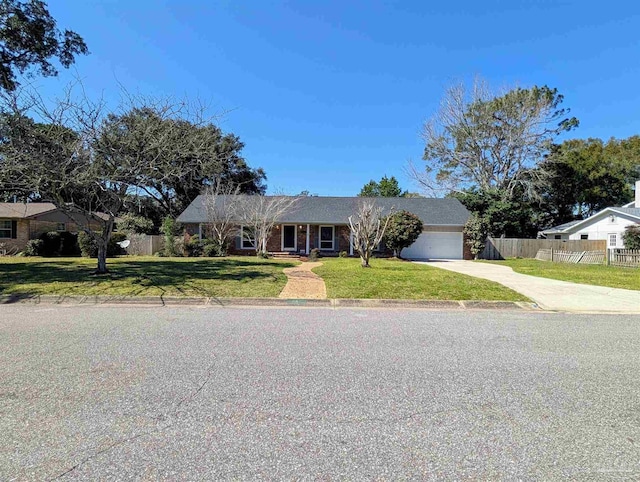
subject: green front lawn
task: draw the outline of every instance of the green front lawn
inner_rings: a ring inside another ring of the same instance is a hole
[[[361,268],[359,258],[322,258],[323,265],[312,270],[324,279],[329,298],[392,299],[464,300],[484,300],[529,301],[526,297],[497,283],[467,276],[424,265],[390,259],[372,259],[370,268]]]
[[[587,265],[541,261],[533,259],[509,259],[502,261],[481,261],[510,267],[517,273],[578,283],[636,290],[640,290],[640,269],[601,265]]]
[[[293,263],[270,260],[260,260],[254,257],[196,258],[121,257],[108,260],[109,275],[95,276],[91,274],[96,266],[96,259],[70,258],[36,258],[0,257],[0,294],[53,295],[65,295],[152,296],[235,297],[277,297],[286,283],[283,268],[294,266]]]

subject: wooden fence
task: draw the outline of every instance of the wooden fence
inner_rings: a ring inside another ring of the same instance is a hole
[[[605,251],[579,251],[575,252],[571,251],[559,251],[552,249],[540,249],[536,255],[536,260],[581,264],[603,264],[605,261]]]
[[[544,249],[553,249],[559,251],[602,251],[606,250],[606,240],[561,240],[539,239],[503,238],[496,238],[488,237],[486,243],[485,248],[478,258],[482,259],[495,260],[500,260],[508,258],[535,258],[539,250]]]
[[[614,266],[631,267],[640,268],[640,250],[612,249],[609,254],[609,264]]]
[[[135,234],[129,236],[130,243],[126,250],[127,254],[131,255],[148,256],[153,255],[162,250],[164,243],[164,237],[159,235],[145,235]]]

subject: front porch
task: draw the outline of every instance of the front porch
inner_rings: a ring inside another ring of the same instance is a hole
[[[272,254],[279,253],[286,254],[307,255],[314,249],[318,249],[325,256],[337,256],[340,252],[345,251],[350,255],[354,254],[353,241],[349,227],[345,225],[313,224],[281,224],[276,226],[267,243],[267,250]]]

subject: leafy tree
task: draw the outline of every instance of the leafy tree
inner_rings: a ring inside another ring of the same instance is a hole
[[[425,142],[424,159],[426,163],[426,171],[411,167],[413,176],[425,189],[448,192],[471,188],[482,191],[499,190],[505,199],[513,196],[517,186],[524,186],[528,189],[532,184],[531,171],[549,149],[556,136],[577,126],[577,118],[567,116],[570,110],[560,107],[564,97],[555,89],[547,87],[518,88],[495,94],[490,91],[483,82],[476,80],[470,95],[462,85],[451,87],[443,98],[441,110],[424,125],[422,136]]]
[[[386,246],[394,251],[394,255],[400,259],[402,250],[414,243],[422,232],[423,224],[419,217],[412,213],[405,211],[399,211],[390,215],[388,224],[385,233],[384,238]]]
[[[547,226],[555,225],[576,219],[583,219],[609,206],[621,205],[632,199],[632,193],[630,187],[640,174],[640,136],[633,136],[623,140],[610,139],[607,143],[599,139],[578,139],[568,140],[558,145],[554,145],[549,154],[539,167],[544,174],[545,180],[542,210],[548,214]]]
[[[535,238],[540,227],[537,222],[535,206],[520,193],[520,196],[515,196],[511,199],[505,199],[500,191],[496,189],[485,191],[481,191],[477,189],[471,189],[466,191],[454,194],[453,197],[459,199],[468,210],[475,214],[478,219],[477,223],[488,236],[499,237],[510,237]]]
[[[486,244],[486,240],[489,235],[489,227],[486,218],[481,217],[476,213],[472,213],[464,228],[464,232],[466,236],[466,242],[475,258],[477,259],[478,255],[484,250]]]
[[[630,225],[625,228],[625,232],[623,234],[623,241],[625,249],[640,250],[640,226],[636,225]]]
[[[122,114],[109,114],[104,126],[103,138],[112,145],[117,143],[119,156],[127,158],[127,162],[143,163],[150,167],[140,177],[137,190],[154,200],[164,216],[177,215],[185,209],[191,201],[216,179],[223,183],[237,185],[242,193],[263,193],[265,189],[263,182],[266,177],[263,170],[250,168],[240,154],[244,144],[234,134],[223,134],[218,127],[203,119],[200,112],[190,111],[189,106],[179,108],[171,102],[163,101],[132,109]]]
[[[407,191],[402,191],[397,180],[394,176],[387,178],[387,176],[383,176],[379,182],[372,180],[367,183],[362,189],[358,196],[363,197],[403,197],[407,195]]]
[[[161,180],[159,196],[172,195],[171,183],[182,177],[199,176],[198,165],[209,163],[224,166],[229,158],[225,149],[219,150],[219,131],[202,119],[199,112],[192,112],[183,103],[155,102],[140,98],[122,106],[118,114],[105,112],[103,105],[86,99],[75,99],[69,94],[54,105],[38,103],[38,98],[30,98],[28,104],[45,123],[35,123],[20,107],[20,99],[16,98],[4,106],[4,114],[0,115],[0,183],[7,191],[38,195],[40,199],[52,202],[78,225],[97,247],[97,273],[107,273],[106,256],[116,217],[123,212],[126,201],[139,189]],[[127,130],[127,122],[152,119],[143,130]],[[224,172],[232,178],[237,173],[242,180],[247,171],[239,172],[232,169]],[[182,170],[186,156],[195,172]],[[179,168],[172,165],[169,159],[174,159]]]
[[[142,216],[137,216],[130,213],[125,213],[119,217],[118,226],[119,230],[129,233],[138,234],[153,234],[155,229],[153,221]]]
[[[7,91],[14,91],[19,85],[16,76],[25,73],[34,67],[42,76],[55,76],[59,73],[51,61],[55,56],[62,66],[66,68],[73,64],[77,55],[89,53],[83,38],[71,30],[65,30],[63,34],[57,28],[55,19],[51,17],[45,2],[38,0],[21,1],[15,0],[0,0],[0,89]]]

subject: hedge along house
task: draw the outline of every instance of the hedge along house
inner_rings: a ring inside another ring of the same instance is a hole
[[[43,233],[52,231],[78,233],[78,225],[52,203],[35,203],[0,203],[0,254],[12,254],[22,251],[26,246],[29,240],[36,239]],[[99,223],[92,223],[92,228],[99,229]]]
[[[402,257],[414,259],[471,259],[471,255],[465,247],[463,228],[469,216],[469,212],[458,200],[446,198],[373,198],[351,197],[299,197],[294,207],[279,218],[267,242],[267,251],[272,252],[287,252],[307,255],[314,247],[329,255],[344,251],[352,255],[356,254],[354,248],[349,226],[349,217],[356,215],[360,201],[371,201],[383,209],[383,215],[403,210],[416,214],[423,221],[423,232],[415,243],[402,251]],[[205,205],[205,199],[202,195],[197,197],[176,220],[184,225],[186,236],[201,235],[206,232],[207,217]],[[255,254],[255,248],[251,240],[246,236],[237,235],[228,252],[236,254]],[[225,198],[225,205],[230,204]]]

